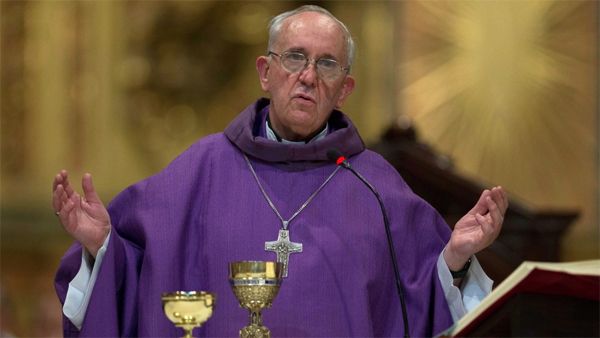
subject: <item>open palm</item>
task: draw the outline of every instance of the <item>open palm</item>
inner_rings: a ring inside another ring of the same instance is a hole
[[[110,230],[110,218],[106,208],[98,196],[92,182],[92,178],[90,174],[85,174],[82,179],[82,184],[84,195],[83,197],[71,187],[66,170],[62,170],[55,177],[53,184],[53,207],[64,228],[74,239],[78,241],[95,257],[98,250],[102,245]]]

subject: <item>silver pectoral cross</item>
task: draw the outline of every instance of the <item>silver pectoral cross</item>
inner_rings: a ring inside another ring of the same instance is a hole
[[[275,241],[271,241],[265,242],[265,250],[275,252],[277,256],[277,262],[283,263],[283,277],[287,277],[288,273],[288,267],[289,255],[293,253],[297,253],[302,252],[302,244],[300,243],[291,242],[289,238],[289,231],[286,229],[279,229],[278,239]]]

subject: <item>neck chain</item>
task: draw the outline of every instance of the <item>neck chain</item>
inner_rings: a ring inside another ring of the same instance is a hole
[[[291,242],[289,238],[289,232],[288,227],[290,222],[304,210],[339,170],[341,166],[336,166],[335,170],[329,175],[326,179],[308,198],[290,218],[286,220],[282,217],[280,213],[266,192],[259,179],[251,163],[246,154],[243,154],[245,160],[252,174],[256,181],[261,192],[271,208],[280,220],[282,225],[277,240],[265,242],[265,251],[274,251],[277,255],[277,262],[283,263],[283,277],[287,277],[288,273],[288,267],[289,255],[292,253],[302,252],[302,244],[300,243]]]

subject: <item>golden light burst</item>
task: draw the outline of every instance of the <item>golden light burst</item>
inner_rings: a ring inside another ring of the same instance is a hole
[[[399,32],[401,61],[398,71],[402,95],[399,110],[412,118],[423,139],[454,159],[458,168],[485,181],[508,186],[515,193],[539,204],[550,206],[579,206],[596,197],[597,187],[597,95],[597,1],[411,1],[404,4]]]

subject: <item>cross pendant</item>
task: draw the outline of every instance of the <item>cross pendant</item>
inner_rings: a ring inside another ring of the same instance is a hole
[[[283,263],[283,277],[287,277],[288,273],[288,267],[289,255],[292,253],[297,253],[302,252],[302,244],[300,243],[291,242],[289,238],[289,231],[286,229],[279,229],[278,239],[275,241],[271,241],[265,242],[265,250],[275,252],[277,256],[277,262]]]

